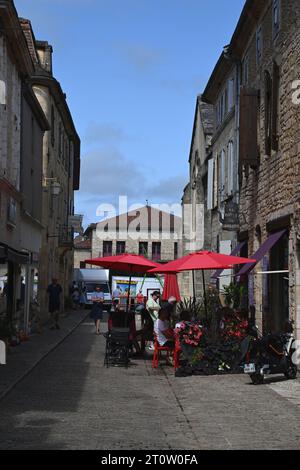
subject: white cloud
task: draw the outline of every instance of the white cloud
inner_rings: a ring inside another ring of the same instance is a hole
[[[161,62],[163,58],[163,50],[159,49],[140,44],[123,44],[115,46],[115,47],[120,54],[123,59],[131,65],[139,72],[145,72],[155,65]]]

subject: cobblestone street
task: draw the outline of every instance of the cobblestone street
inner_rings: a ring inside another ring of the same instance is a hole
[[[49,354],[9,393],[0,402],[0,449],[154,449],[300,449],[300,416],[299,381],[287,382],[279,381],[256,387],[250,384],[248,376],[232,376],[175,378],[172,369],[163,367],[156,371],[151,370],[151,360],[134,360],[130,369],[103,367],[105,340],[94,334],[94,326],[87,318]]]

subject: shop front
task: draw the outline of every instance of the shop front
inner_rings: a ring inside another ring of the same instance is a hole
[[[237,274],[237,280],[240,282],[246,282],[248,290],[248,308],[254,310],[256,314],[256,321],[258,325],[264,333],[271,332],[277,333],[283,331],[287,322],[290,318],[289,273],[289,229],[286,228],[278,230],[270,231],[266,240],[259,247],[251,257],[257,261],[254,265],[244,265]]]
[[[18,331],[24,331],[25,325],[26,288],[26,279],[21,273],[25,273],[30,261],[29,253],[19,251],[14,249],[9,246],[2,244],[0,247],[0,285],[1,289],[0,302],[0,336],[5,337],[4,339],[9,339],[9,337],[15,336]]]

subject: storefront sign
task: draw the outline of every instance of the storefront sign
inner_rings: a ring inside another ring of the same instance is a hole
[[[223,230],[228,231],[235,231],[239,229],[239,208],[238,204],[233,202],[234,201],[227,201],[225,205],[225,209],[224,218],[220,220],[223,226]]]
[[[77,233],[81,234],[83,233],[83,229],[82,225],[83,217],[82,215],[70,215],[69,218],[69,227],[72,228],[73,228],[74,232]]]

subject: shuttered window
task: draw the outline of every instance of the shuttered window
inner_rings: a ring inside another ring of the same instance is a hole
[[[279,68],[276,62],[273,62],[273,69],[272,92],[272,139],[271,137],[272,143],[272,148],[274,151],[278,151],[278,120],[279,98],[279,89],[280,81]]]
[[[258,94],[257,90],[244,87],[242,86],[240,96],[240,133],[239,146],[240,164],[243,165],[257,166],[259,153],[258,150],[258,135],[257,131],[258,119]]]
[[[280,30],[280,0],[273,0],[273,39],[277,39],[276,38]]]
[[[214,159],[214,170],[213,175],[214,173],[213,180],[214,178],[213,197],[213,208],[216,208],[218,205],[218,189],[219,171],[218,157],[217,155]]]
[[[213,195],[214,175],[214,163],[213,159],[209,159],[211,160],[208,160],[208,170],[207,195],[207,208],[208,210],[212,210],[213,208]]]
[[[257,30],[256,35],[256,53],[257,65],[260,65],[262,57],[263,45],[262,29],[260,26]]]
[[[4,81],[2,80],[0,80],[0,104],[2,105],[6,105],[6,85]]]
[[[270,156],[271,152],[271,134],[272,112],[272,80],[269,72],[265,71],[264,85],[265,89],[264,97],[265,119],[264,118],[265,124],[265,154]]]
[[[220,155],[220,198],[221,202],[223,202],[226,196],[225,185],[226,178],[225,173],[225,166],[226,153],[223,149]]]
[[[233,79],[229,79],[228,84],[228,111],[230,111],[234,106],[234,79],[232,78]]]
[[[228,188],[228,195],[230,195],[233,193],[234,175],[234,158],[233,149],[234,149],[232,140],[230,141],[228,145],[228,168],[227,172]]]

